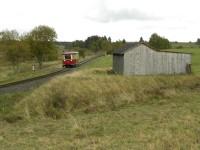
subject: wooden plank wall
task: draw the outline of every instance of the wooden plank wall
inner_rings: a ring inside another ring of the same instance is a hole
[[[113,56],[113,70],[115,73],[122,74],[124,73],[124,56],[120,55],[122,56],[114,55]]]
[[[158,52],[151,49],[144,45],[141,45],[131,50],[131,49],[124,54],[124,61],[121,60],[121,57],[119,60],[119,56],[115,58],[113,58],[113,65],[116,71],[119,72],[123,72],[123,74],[128,75],[144,75],[165,74],[183,74],[187,73],[187,69],[186,68],[187,64],[191,64],[191,55],[189,54],[178,53],[162,52]],[[121,67],[123,63],[124,67]]]

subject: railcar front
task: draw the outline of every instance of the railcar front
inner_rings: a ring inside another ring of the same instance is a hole
[[[78,65],[79,61],[79,53],[77,52],[64,52],[63,55],[64,56],[63,61],[63,67],[76,67]]]

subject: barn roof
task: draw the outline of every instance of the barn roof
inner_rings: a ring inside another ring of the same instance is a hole
[[[122,47],[120,48],[115,50],[113,54],[123,55],[126,51],[127,52],[130,48],[134,48],[140,45],[137,43],[128,43],[126,44]]]
[[[161,51],[154,48],[153,48],[146,43],[140,43],[136,42],[134,43],[128,43],[126,44],[122,47],[116,50],[115,50],[113,54],[116,55],[124,55],[124,53],[125,53],[131,49],[135,48],[141,45],[141,44],[146,46],[155,51],[160,52],[174,53],[187,54],[192,54],[190,53],[182,52],[168,51],[162,51],[164,50]]]
[[[78,54],[78,52],[74,51],[65,51],[64,50],[63,55],[74,54]]]

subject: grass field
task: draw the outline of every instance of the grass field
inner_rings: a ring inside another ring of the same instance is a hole
[[[0,84],[4,84],[6,83],[13,82],[25,79],[30,78],[47,74],[53,72],[62,68],[61,61],[53,61],[49,62],[45,62],[43,65],[42,69],[39,69],[36,63],[35,71],[32,71],[32,62],[28,62],[20,64],[19,70],[17,71],[11,66],[7,64],[3,66],[0,67]]]
[[[93,61],[93,62],[83,67],[83,69],[98,68],[110,68],[111,70],[112,64],[112,56],[110,55],[106,55],[108,56],[98,58],[98,59]]]
[[[25,149],[77,149],[132,149],[141,150],[145,149],[150,150],[174,150],[178,149],[183,150],[196,150],[200,149],[200,74],[200,48],[184,48],[177,51],[193,52],[193,75],[133,77],[126,77],[114,75],[111,72],[112,57],[108,56],[99,58],[79,71],[72,74],[57,78],[35,90],[21,93],[6,94],[0,95],[0,149]]]

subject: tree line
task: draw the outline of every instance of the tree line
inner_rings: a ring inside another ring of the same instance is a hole
[[[41,25],[32,29],[30,32],[26,33],[20,35],[18,31],[14,30],[4,30],[0,32],[0,51],[5,54],[6,59],[11,63],[13,67],[17,69],[18,68],[20,63],[25,61],[32,60],[36,60],[39,66],[40,69],[42,66],[43,61],[57,59],[57,53],[56,48],[54,42],[56,40],[57,36],[56,32],[53,28],[46,26]]]
[[[97,52],[102,51],[109,54],[112,54],[114,50],[115,50],[121,47],[126,44],[126,40],[125,39],[114,42],[112,42],[110,37],[102,36],[104,37],[96,36],[89,36],[85,41],[79,40],[73,41],[70,48],[78,48],[80,51],[80,55],[81,53],[81,52],[89,49],[90,50],[94,52]],[[147,43],[152,47],[156,49],[167,49],[171,48],[171,45],[168,39],[165,38],[158,35],[159,34],[153,33],[155,34],[152,34],[148,42],[145,42],[142,37],[140,38],[139,42],[142,43]],[[69,46],[66,47],[69,48]]]
[[[116,49],[121,47],[126,43],[125,39],[116,41],[117,42],[112,42],[111,37],[102,36],[93,35],[95,36],[92,36],[88,37],[85,41],[81,40],[77,40],[72,42],[71,47],[67,46],[67,48],[74,48],[79,50],[80,55],[85,55],[85,51],[90,51],[95,53],[99,52],[103,52],[109,54],[110,54]]]

